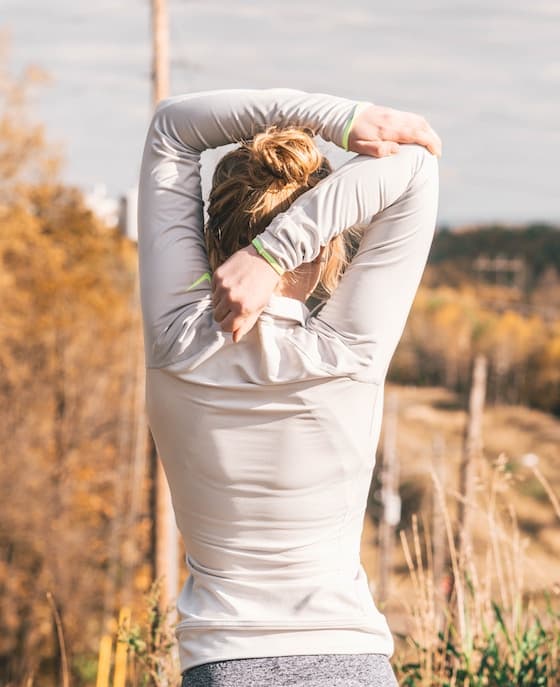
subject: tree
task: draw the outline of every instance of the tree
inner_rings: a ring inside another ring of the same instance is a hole
[[[139,354],[136,344],[127,351],[129,341],[138,341],[139,313],[130,307],[136,271],[135,247],[96,219],[86,207],[78,190],[62,185],[55,173],[58,163],[45,140],[42,127],[27,121],[24,96],[28,84],[27,77],[10,82],[7,69],[3,67],[0,100],[0,237],[0,299],[3,307],[0,328],[0,443],[2,450],[0,489],[0,614],[3,628],[0,637],[0,673],[4,684],[21,684],[40,669],[45,677],[57,651],[46,593],[52,591],[62,616],[67,642],[72,652],[95,651],[103,609],[110,534],[127,509],[129,494],[125,476],[131,453],[130,441],[123,441],[123,423],[130,423],[129,359]],[[145,522],[134,523],[134,532],[118,532],[121,541],[124,536],[145,540]]]

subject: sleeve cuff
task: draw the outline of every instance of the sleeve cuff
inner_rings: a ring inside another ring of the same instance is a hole
[[[372,103],[366,102],[358,102],[354,108],[344,128],[342,139],[341,143],[344,150],[348,151],[348,144],[349,136],[350,132],[355,120],[360,113],[367,107]]]
[[[273,268],[281,277],[285,271],[281,266],[276,260],[264,247],[258,236],[251,241],[251,242],[257,251]]]

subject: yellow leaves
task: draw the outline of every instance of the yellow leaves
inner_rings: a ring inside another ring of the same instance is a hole
[[[543,361],[549,363],[552,368],[554,368],[558,376],[560,376],[560,328],[558,325],[550,338],[548,338],[542,352]]]
[[[560,322],[556,322],[549,332],[544,344],[538,354],[538,365],[535,382],[539,390],[539,399],[542,403],[546,403],[560,411]]]
[[[152,582],[152,572],[150,567],[148,564],[144,564],[137,569],[133,582],[136,592],[145,592],[149,589]]]
[[[491,327],[485,332],[485,336],[481,338],[481,348],[487,353],[493,357],[497,364],[506,369],[523,362],[536,350],[543,345],[547,326],[536,316],[526,317],[509,309],[504,312],[495,316]]]
[[[401,343],[398,348],[392,368],[395,380],[422,383],[443,384],[450,388],[467,388],[473,358],[478,353],[485,353],[490,360],[489,397],[531,401],[546,409],[554,409],[560,405],[560,324],[554,324],[542,319],[539,310],[530,306],[506,302],[494,287],[484,291],[467,286],[460,289],[447,287],[421,288],[417,296]]]
[[[136,372],[140,346],[129,346],[140,339],[140,316],[135,289],[136,249],[114,231],[106,228],[85,206],[80,191],[61,185],[56,178],[56,158],[46,143],[41,126],[28,122],[25,111],[26,84],[11,81],[0,57],[0,300],[2,307],[0,326],[0,444],[2,448],[2,475],[0,479],[0,575],[2,627],[0,653],[14,656],[14,671],[29,658],[37,664],[52,654],[52,622],[44,592],[53,589],[63,614],[66,634],[76,652],[87,650],[92,633],[84,633],[84,617],[95,623],[112,611],[118,584],[126,585],[128,578],[121,556],[123,538],[134,543],[138,560],[145,559],[150,523],[129,521],[126,510],[130,502],[130,463],[134,456]]]
[[[43,126],[28,119],[26,106],[29,92],[33,87],[46,81],[46,74],[37,67],[28,68],[20,77],[13,77],[10,71],[6,53],[5,38],[0,36],[0,207],[10,204],[27,202],[27,189],[36,185],[51,183],[56,177],[60,163],[60,157],[46,141]]]

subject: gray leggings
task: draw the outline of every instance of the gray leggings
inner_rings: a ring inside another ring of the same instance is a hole
[[[381,687],[399,687],[387,656],[379,654],[326,654],[324,655],[304,655],[240,659],[221,661],[203,664],[184,671],[181,687]]]

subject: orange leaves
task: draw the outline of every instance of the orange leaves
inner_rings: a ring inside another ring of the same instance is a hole
[[[0,493],[0,616],[3,620],[0,659],[13,662],[14,672],[28,660],[34,665],[53,653],[52,626],[44,592],[54,591],[65,626],[66,637],[76,652],[88,650],[90,637],[83,634],[83,617],[99,622],[104,611],[111,612],[115,597],[108,582],[107,567],[119,558],[129,494],[126,480],[132,449],[135,379],[129,379],[139,352],[140,321],[135,292],[136,249],[114,231],[106,228],[89,212],[78,190],[61,185],[53,173],[53,158],[39,126],[28,125],[23,92],[16,83],[10,85],[0,63],[0,301],[3,307],[0,328],[0,439],[2,450]],[[146,533],[135,522],[125,533],[141,553]],[[115,575],[120,580],[123,575],[117,564]]]
[[[493,300],[497,296],[494,288],[488,288],[485,294],[479,286],[476,293],[470,285],[455,289],[447,287],[421,288],[419,292],[392,367],[396,380],[417,383],[441,384],[454,389],[466,388],[473,358],[478,353],[485,353],[490,360],[489,394],[490,400],[533,403],[546,410],[558,409],[560,405],[560,337],[559,323],[543,319],[539,310],[530,306],[512,303],[504,307],[503,301]]]

